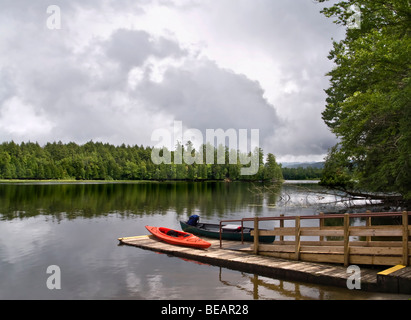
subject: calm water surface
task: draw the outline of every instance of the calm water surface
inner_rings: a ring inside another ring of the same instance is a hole
[[[407,297],[400,295],[387,295],[361,292],[344,289],[278,280],[186,260],[128,246],[119,246],[116,238],[147,234],[145,225],[164,226],[179,229],[179,220],[186,219],[192,214],[200,214],[202,221],[215,221],[245,217],[305,214],[311,214],[331,208],[334,197],[323,196],[321,188],[313,184],[284,184],[280,189],[269,189],[247,183],[232,183],[212,182],[202,183],[170,182],[164,183],[54,183],[0,184],[0,299],[374,299],[385,298],[402,299]],[[47,268],[51,265],[57,265],[61,272],[61,290],[51,290],[47,288]],[[307,195],[306,188],[316,191]]]

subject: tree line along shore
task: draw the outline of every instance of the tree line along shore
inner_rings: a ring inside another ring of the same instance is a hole
[[[219,180],[234,181],[238,180],[245,181],[283,181],[282,167],[277,163],[274,155],[268,154],[264,157],[263,149],[258,149],[259,163],[258,172],[253,175],[240,175],[241,167],[248,167],[239,162],[232,164],[228,161],[230,150],[225,148],[226,163],[219,165],[216,160],[213,164],[207,164],[205,160],[201,163],[186,164],[183,160],[182,164],[154,164],[151,158],[153,148],[136,145],[132,146],[123,144],[119,146],[106,143],[90,141],[81,145],[73,142],[67,143],[57,142],[47,143],[42,147],[36,142],[26,142],[16,143],[12,141],[0,143],[0,179],[7,180],[15,179],[26,180],[188,180],[192,181]],[[217,153],[217,148],[214,148],[215,158]],[[193,149],[192,153],[199,152]]]

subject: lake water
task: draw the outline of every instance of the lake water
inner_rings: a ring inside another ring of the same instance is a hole
[[[338,299],[409,298],[401,295],[385,295],[274,279],[199,263],[127,246],[119,246],[116,238],[148,234],[144,225],[164,226],[179,229],[179,220],[185,220],[192,214],[199,214],[202,221],[215,221],[256,216],[303,215],[344,208],[344,204],[335,206],[331,204],[337,197],[322,194],[323,189],[315,184],[302,184],[288,183],[277,189],[271,189],[257,184],[243,183],[203,182],[199,183],[177,182],[145,183],[34,183],[0,184],[0,299],[259,299]],[[57,274],[47,272],[48,266],[58,266],[61,276],[60,289],[49,289],[47,285],[49,278]],[[307,193],[307,188],[314,192]]]

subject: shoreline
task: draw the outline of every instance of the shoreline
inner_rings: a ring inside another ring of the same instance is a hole
[[[223,182],[227,183],[238,182],[249,182],[253,183],[258,182],[263,183],[267,183],[267,181],[255,180],[238,180],[230,181],[210,179],[208,180],[86,180],[64,179],[49,179],[45,180],[39,179],[0,179],[0,184],[103,184],[130,183],[150,183],[173,182]],[[310,179],[308,180],[283,180],[280,182],[269,182],[271,183],[294,184],[304,183],[305,184],[317,184],[321,180]]]

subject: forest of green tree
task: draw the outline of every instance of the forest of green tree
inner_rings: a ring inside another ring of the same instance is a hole
[[[322,177],[322,173],[323,169],[309,166],[304,168],[305,167],[289,168],[285,167],[281,168],[283,177],[286,180],[302,180],[319,179]]]
[[[259,169],[255,175],[240,175],[240,167],[248,167],[238,161],[237,164],[230,164],[228,160],[230,151],[225,147],[226,164],[206,164],[206,160],[202,164],[194,163],[189,165],[185,163],[179,164],[154,164],[151,159],[152,147],[122,145],[116,146],[106,143],[90,141],[82,145],[71,142],[66,144],[61,142],[54,142],[41,146],[37,143],[29,142],[18,144],[12,141],[0,144],[0,179],[26,179],[47,180],[52,179],[63,180],[192,180],[222,180],[227,179],[231,180],[262,181],[283,181],[281,168],[277,163],[274,155],[268,153],[265,163],[263,161],[264,157],[263,150],[259,148]],[[214,148],[215,157],[218,151]],[[192,153],[198,152],[193,149]]]

